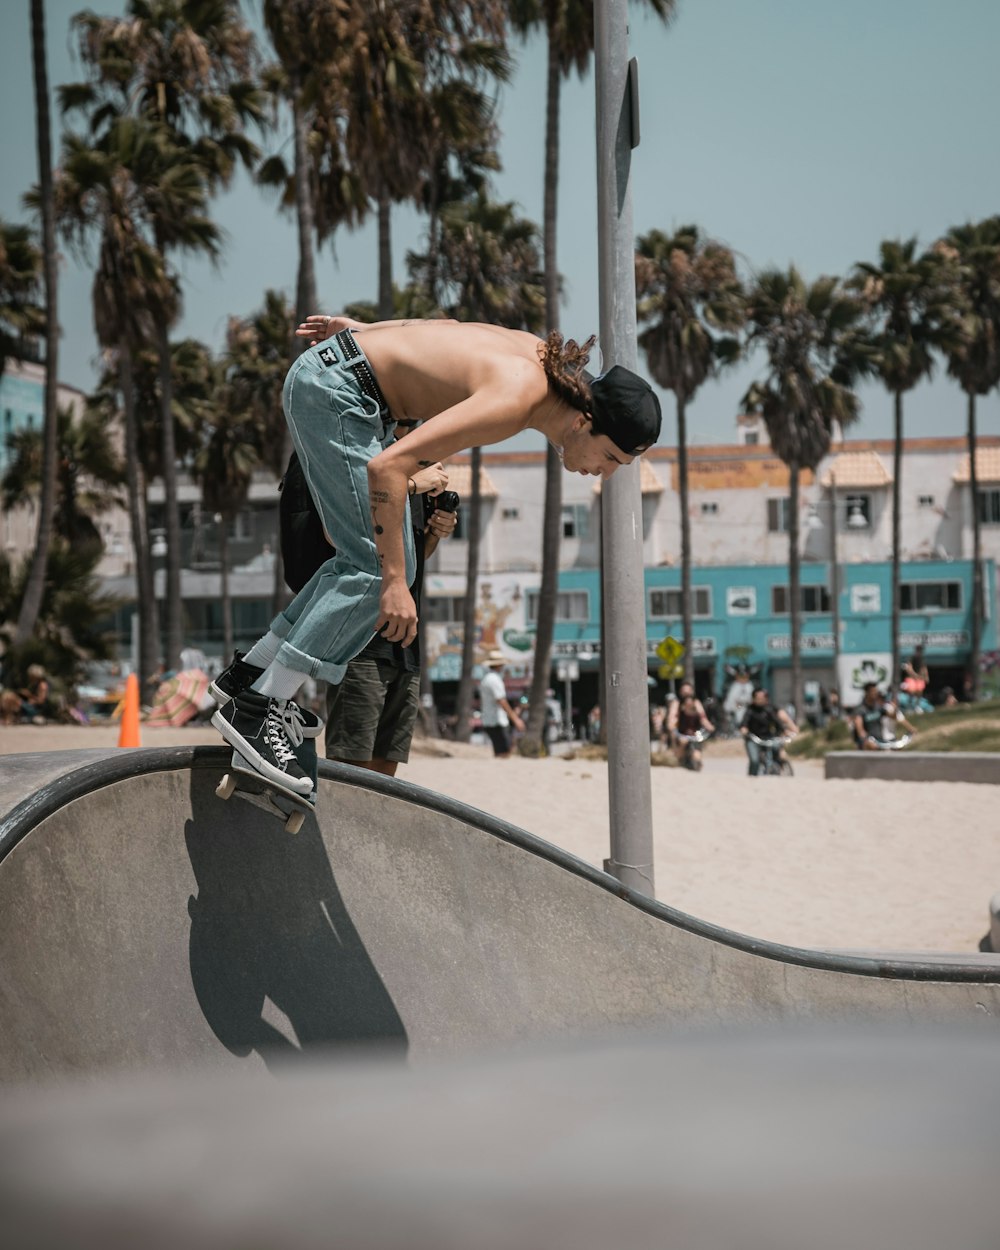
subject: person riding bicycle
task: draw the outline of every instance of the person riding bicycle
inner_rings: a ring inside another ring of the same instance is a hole
[[[855,710],[852,720],[852,730],[857,748],[861,750],[880,750],[879,744],[890,741],[892,736],[886,733],[886,721],[891,720],[900,725],[912,736],[917,732],[895,704],[885,699],[879,689],[877,682],[869,681],[864,684],[862,701]]]
[[[771,704],[768,691],[762,687],[756,687],[753,691],[751,702],[744,715],[739,727],[744,738],[748,759],[748,772],[751,777],[759,775],[763,761],[764,748],[752,738],[764,740],[782,738],[787,734],[798,733],[798,728],[785,711],[776,708]],[[776,757],[780,763],[788,763],[783,744],[777,750]]]
[[[662,740],[666,746],[676,746],[676,736],[680,709],[686,697],[690,696],[694,697],[695,710],[699,715],[707,718],[707,714],[703,705],[695,694],[694,683],[687,679],[682,679],[679,684],[676,697],[671,696],[666,715],[662,736]]]
[[[690,765],[695,770],[701,770],[702,756],[700,743],[684,741],[702,731],[709,735],[715,730],[700,703],[690,690],[677,700],[678,707],[675,720],[673,741],[675,756],[679,764],[685,764],[685,754],[690,750]]]

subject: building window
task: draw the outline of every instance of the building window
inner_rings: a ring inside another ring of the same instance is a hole
[[[845,499],[845,511],[847,527],[853,529],[868,528],[871,524],[871,496],[867,494],[846,494]]]
[[[648,592],[648,617],[652,620],[681,618],[683,602],[681,589],[677,588],[654,588]],[[692,618],[708,618],[712,616],[711,597],[711,589],[707,587],[692,587]]]
[[[700,507],[701,513],[703,515],[711,515],[713,516],[718,514],[718,506],[717,502],[703,502]]]
[[[804,615],[813,615],[829,613],[831,609],[829,592],[825,585],[801,585],[800,590],[800,612]],[[772,615],[788,615],[790,600],[788,585],[776,585],[771,588]]]
[[[420,606],[426,622],[441,624],[460,623],[464,620],[465,596],[438,596],[436,597],[423,597]]]
[[[753,430],[751,431],[747,431],[744,436],[744,444],[748,446],[759,445],[759,431]]]
[[[935,503],[935,496],[928,494],[922,494],[918,496],[918,506],[921,508],[933,508]]]
[[[589,506],[584,504],[571,504],[562,506],[562,538],[586,538],[588,530]]]
[[[590,618],[588,591],[559,591],[557,597],[555,621],[559,622],[580,623],[588,623]],[[526,616],[528,622],[537,622],[539,594],[538,590],[528,590],[526,597]]]
[[[784,533],[789,531],[790,501],[787,497],[767,499],[767,506],[768,530],[773,533]]]
[[[254,516],[251,509],[241,509],[236,515],[227,522],[228,534],[230,541],[241,542],[251,542],[254,538]]]
[[[938,582],[905,582],[900,584],[900,610],[904,612],[921,612],[960,611],[962,607],[962,586],[960,582],[954,581]]]
[[[504,507],[502,510],[502,518],[505,520],[516,520],[520,518],[520,510],[516,507]]]
[[[988,489],[977,491],[979,519],[981,524],[992,525],[1000,524],[1000,489]]]

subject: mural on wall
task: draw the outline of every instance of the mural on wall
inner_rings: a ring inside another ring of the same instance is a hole
[[[534,625],[528,625],[525,618],[527,595],[519,574],[497,574],[480,583],[475,615],[476,625],[474,664],[482,664],[491,651],[501,650],[508,660],[512,677],[529,668],[534,644]],[[426,630],[426,654],[424,658],[435,681],[452,681],[460,679],[463,630],[462,621],[430,622]],[[435,594],[432,585],[428,594]]]

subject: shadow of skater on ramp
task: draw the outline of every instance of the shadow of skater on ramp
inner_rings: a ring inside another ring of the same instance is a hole
[[[252,807],[237,801],[224,805],[214,796],[214,775],[198,770],[191,773],[191,819],[185,823],[184,837],[198,889],[187,901],[191,923],[189,949],[192,984],[205,1018],[222,1044],[240,1057],[256,1050],[269,1065],[304,1050],[333,1045],[382,1043],[387,1050],[406,1054],[407,1038],[403,1023],[367,953],[343,901],[314,815],[296,835],[287,834],[276,819],[261,818]]]

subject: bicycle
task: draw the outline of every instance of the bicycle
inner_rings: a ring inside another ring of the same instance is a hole
[[[761,749],[757,776],[794,776],[794,770],[789,760],[781,758],[780,752],[789,739],[784,736],[780,736],[764,739],[748,732],[748,739],[757,744]]]
[[[912,740],[912,735],[904,733],[901,737],[882,740],[869,735],[866,741],[873,743],[879,751],[896,751],[904,749]]]
[[[693,771],[701,771],[703,762],[700,756],[696,758],[698,746],[712,736],[706,730],[699,730],[691,735],[686,735],[676,732],[676,738],[684,747],[681,759],[682,766]]]

